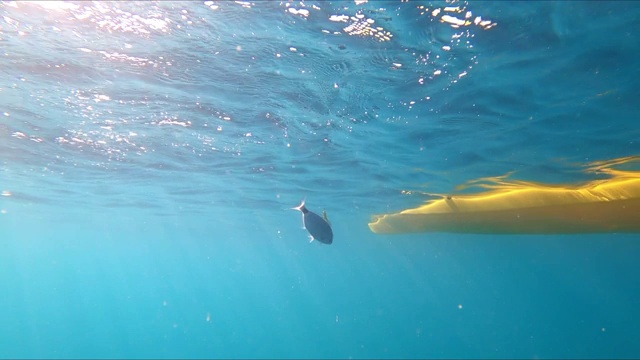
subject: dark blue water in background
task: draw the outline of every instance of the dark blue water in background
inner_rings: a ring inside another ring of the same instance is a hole
[[[0,4],[0,326],[0,358],[64,358],[636,358],[640,356],[640,264],[640,235],[518,236],[427,234],[384,236],[372,234],[366,226],[372,215],[415,207],[428,199],[419,192],[447,193],[468,180],[512,172],[517,179],[556,183],[587,181],[580,166],[589,162],[639,154],[640,4],[636,2],[380,2],[161,2],[5,2]],[[310,243],[298,213],[289,209],[305,198],[311,211],[326,209],[336,234],[333,245]],[[456,29],[443,14],[463,21]]]

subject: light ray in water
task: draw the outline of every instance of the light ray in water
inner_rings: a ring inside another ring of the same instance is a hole
[[[433,200],[417,208],[404,210],[397,213],[376,216],[368,226],[375,233],[390,234],[432,232],[470,233],[485,234],[565,234],[590,233],[640,232],[640,171],[614,169],[611,167],[640,161],[639,155],[588,164],[587,172],[606,174],[611,177],[578,185],[555,185],[518,181],[508,181],[503,177],[489,178],[493,184],[481,184],[490,191],[475,194],[456,196],[445,196],[441,199]]]

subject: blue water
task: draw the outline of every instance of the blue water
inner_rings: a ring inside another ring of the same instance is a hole
[[[581,166],[589,162],[639,154],[640,2],[378,2],[146,2],[134,3],[86,2],[0,3],[0,347],[1,358],[640,358],[640,235],[510,236],[440,234],[375,235],[366,226],[373,215],[414,207],[430,199],[422,193],[448,193],[469,180],[509,173],[521,180],[567,184],[588,180]],[[311,211],[327,210],[335,236],[333,245],[310,243],[299,213],[289,209],[305,198]],[[463,21],[457,29],[444,19],[443,14]]]

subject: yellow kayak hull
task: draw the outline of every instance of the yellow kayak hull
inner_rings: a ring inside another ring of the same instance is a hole
[[[500,189],[472,195],[448,197],[432,201],[418,208],[405,210],[398,213],[378,216],[368,225],[374,233],[387,234],[434,232],[469,233],[482,234],[567,234],[590,233],[640,232],[640,178],[623,176],[616,178],[592,182],[580,187],[558,187],[528,183],[512,184]]]

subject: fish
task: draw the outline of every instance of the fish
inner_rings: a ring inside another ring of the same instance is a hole
[[[326,244],[332,244],[333,240],[333,233],[332,228],[325,211],[323,211],[323,217],[307,209],[305,205],[305,200],[298,206],[291,209],[302,212],[304,228],[307,230],[311,237],[311,241],[316,240],[321,243]]]

